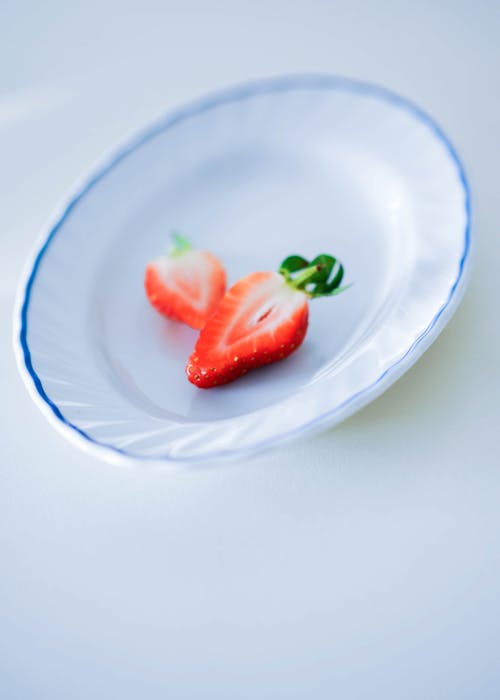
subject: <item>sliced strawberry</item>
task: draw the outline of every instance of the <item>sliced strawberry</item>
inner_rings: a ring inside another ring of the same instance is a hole
[[[186,241],[179,236],[175,236],[175,244],[170,254],[148,263],[145,274],[145,287],[148,298],[153,307],[169,318],[183,322],[196,329],[202,328],[224,295],[226,287],[226,273],[220,261],[212,254],[208,252],[192,249]]]
[[[328,281],[336,260],[327,255],[318,256],[311,264],[296,255],[286,259],[280,268],[280,272],[255,272],[243,278],[228,291],[202,330],[186,368],[188,381],[201,388],[207,388],[231,382],[251,370],[285,358],[295,351],[304,340],[308,325],[308,298],[339,293],[343,270],[341,265],[332,281]]]

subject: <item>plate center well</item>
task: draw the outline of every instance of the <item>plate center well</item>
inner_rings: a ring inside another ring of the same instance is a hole
[[[402,184],[375,159],[338,147],[338,158],[324,158],[317,149],[277,149],[264,143],[230,149],[213,160],[204,162],[180,178],[168,182],[145,201],[127,221],[111,245],[97,280],[94,296],[98,301],[89,317],[101,372],[127,400],[153,416],[205,421],[241,415],[278,402],[314,380],[315,375],[339,356],[348,362],[349,349],[390,301],[387,290],[394,288],[411,241],[401,236],[401,218],[408,217]],[[188,383],[183,370],[198,333],[180,324],[164,319],[149,306],[143,290],[143,275],[146,262],[168,248],[170,229],[180,230],[198,247],[214,251],[226,265],[230,284],[253,270],[277,269],[282,259],[295,252],[310,257],[322,252],[336,255],[346,266],[346,280],[354,285],[341,296],[311,301],[309,330],[304,346],[287,360],[252,373],[229,386],[201,391]]]

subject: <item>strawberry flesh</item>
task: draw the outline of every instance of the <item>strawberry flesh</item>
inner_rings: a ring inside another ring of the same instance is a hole
[[[286,358],[300,346],[307,332],[308,320],[308,303],[306,294],[290,286],[281,274],[274,272],[255,272],[238,281],[226,294],[202,330],[186,368],[187,377],[191,383],[200,388],[209,388],[230,382],[258,367]]]
[[[159,258],[149,263],[146,269],[144,283],[147,296],[153,307],[162,314],[174,320],[181,321],[196,329],[202,328],[216,308],[226,289],[226,274],[221,262],[209,252],[190,249],[178,255]]]

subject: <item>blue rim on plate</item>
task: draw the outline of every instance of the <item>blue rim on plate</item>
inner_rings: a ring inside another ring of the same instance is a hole
[[[19,368],[30,392],[42,409],[49,409],[48,418],[54,418],[56,427],[70,430],[73,437],[81,437],[88,447],[114,453],[119,457],[134,461],[198,462],[218,460],[237,455],[234,449],[194,458],[182,458],[137,456],[128,451],[95,439],[66,418],[59,407],[47,394],[40,379],[33,366],[27,337],[28,329],[28,315],[33,284],[41,261],[62,225],[80,199],[116,165],[151,138],[181,122],[225,103],[239,101],[258,94],[269,94],[299,89],[330,90],[343,90],[372,96],[405,110],[429,128],[443,145],[455,167],[464,192],[465,222],[463,250],[456,279],[451,287],[448,298],[429,324],[402,357],[385,370],[372,384],[351,396],[341,404],[299,427],[245,449],[244,455],[252,454],[326,424],[341,412],[346,417],[373,399],[398,378],[403,371],[415,362],[449,319],[457,306],[465,286],[465,272],[470,263],[471,243],[471,193],[462,163],[455,149],[443,131],[431,117],[410,101],[383,87],[370,83],[337,76],[321,75],[292,75],[249,82],[237,87],[224,89],[167,114],[132,138],[101,164],[65,202],[60,213],[42,236],[42,241],[19,288],[14,318],[14,346]]]

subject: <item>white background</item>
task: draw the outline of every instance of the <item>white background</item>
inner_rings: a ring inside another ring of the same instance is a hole
[[[251,699],[497,699],[500,695],[500,451],[498,446],[500,327],[498,310],[500,247],[499,243],[500,5],[496,0],[469,2],[184,1],[180,2],[29,2],[0,0],[0,611],[0,697],[6,700]],[[453,321],[416,366],[380,399],[334,430],[253,460],[201,471],[124,470],[90,459],[56,434],[31,402],[18,377],[11,348],[11,314],[16,285],[34,238],[62,194],[101,153],[159,113],[206,92],[246,79],[302,71],[331,72],[378,82],[416,101],[442,125],[462,155],[473,188],[476,262],[469,290]]]

